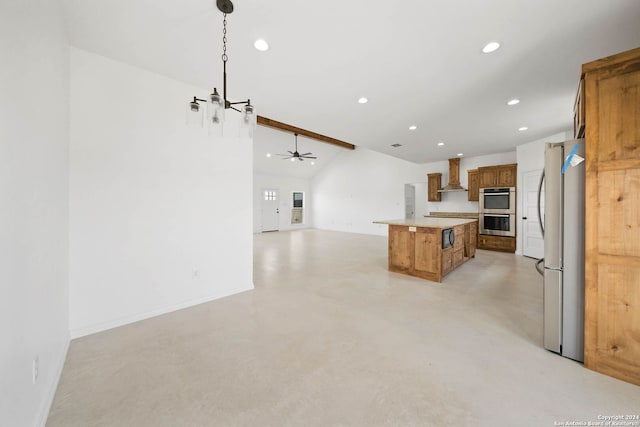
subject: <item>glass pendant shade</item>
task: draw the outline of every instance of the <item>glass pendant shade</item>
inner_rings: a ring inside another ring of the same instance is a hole
[[[214,91],[209,95],[208,104],[207,109],[208,107],[208,126],[210,134],[222,134],[222,127],[224,122],[225,116],[225,102],[224,100],[217,91],[214,87]]]
[[[256,119],[255,108],[249,103],[242,108],[242,111],[240,123],[240,136],[242,137],[246,136],[253,139],[253,135],[256,124]]]
[[[203,106],[198,103],[196,100],[189,102],[186,106],[186,122],[187,126],[202,127],[203,123]]]

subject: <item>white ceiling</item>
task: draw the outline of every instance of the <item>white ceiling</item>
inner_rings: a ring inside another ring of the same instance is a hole
[[[544,0],[530,1],[498,0],[409,0],[402,2],[368,0],[280,1],[235,0],[235,12],[228,17],[228,95],[233,100],[251,99],[260,115],[418,163],[448,159],[460,152],[472,156],[514,150],[514,146],[572,128],[573,103],[582,63],[640,46],[640,0]],[[222,17],[213,0],[63,0],[68,17],[70,41],[74,46],[205,88],[222,85]],[[265,150],[259,145],[275,143],[275,133],[259,131],[256,138],[256,157]],[[481,54],[482,45],[491,40],[499,40],[503,47],[493,54]],[[270,51],[258,52],[252,44],[260,36],[270,43]],[[519,105],[507,108],[506,101],[515,97],[522,99]],[[293,136],[278,132],[280,139],[293,145]],[[361,106],[356,100],[365,95],[370,102]],[[528,126],[528,132],[518,132],[520,126]],[[407,130],[412,123],[419,127],[414,131]],[[445,147],[436,147],[437,141],[445,141]],[[403,144],[399,149],[389,147],[393,143]],[[319,148],[305,149],[319,154]]]

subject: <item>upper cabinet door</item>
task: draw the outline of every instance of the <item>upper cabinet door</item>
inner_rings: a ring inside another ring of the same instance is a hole
[[[427,201],[441,201],[442,193],[438,192],[441,188],[441,179],[442,173],[430,173],[432,174],[427,174],[428,178],[428,194]]]
[[[496,171],[497,179],[496,186],[501,187],[516,187],[517,168],[516,164],[509,164],[507,165],[501,165],[497,167],[497,173]]]
[[[468,201],[479,201],[479,178],[478,169],[472,170],[467,170],[468,176]]]
[[[489,187],[493,187],[496,185],[497,177],[497,171],[496,167],[482,167],[478,168],[479,178],[479,184],[480,188]]]

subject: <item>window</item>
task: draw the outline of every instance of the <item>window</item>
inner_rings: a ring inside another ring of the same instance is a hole
[[[269,190],[265,190],[264,193],[264,200],[268,200],[270,201],[275,200],[277,199],[276,194],[277,194],[276,191]]]
[[[303,208],[303,200],[304,194],[301,192],[293,192],[293,207],[296,208]]]

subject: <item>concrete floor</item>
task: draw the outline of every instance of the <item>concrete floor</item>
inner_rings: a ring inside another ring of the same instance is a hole
[[[475,258],[450,274],[439,284],[386,271],[386,237],[311,230],[255,235],[255,290],[72,341],[47,426],[535,426],[553,426],[565,421],[598,421],[598,416],[640,413],[640,387],[598,374],[542,348],[542,279],[534,270],[534,260],[510,254],[480,251]]]

